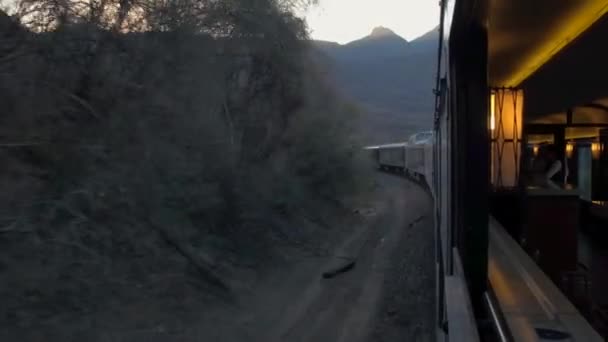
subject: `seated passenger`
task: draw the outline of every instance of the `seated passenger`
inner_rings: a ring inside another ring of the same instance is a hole
[[[558,156],[557,149],[553,144],[540,149],[539,157],[535,158],[530,169],[530,181],[534,184],[548,186],[554,188],[558,188],[560,184],[564,184],[565,177],[564,179],[563,165]]]
[[[562,163],[559,159],[555,145],[547,146],[545,157],[546,157],[546,166],[544,172],[544,176],[545,180],[550,180],[554,182],[563,184],[567,175],[567,168],[565,171]]]

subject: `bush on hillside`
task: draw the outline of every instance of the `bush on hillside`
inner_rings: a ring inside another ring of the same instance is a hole
[[[45,243],[60,241],[71,246],[73,254],[104,264],[120,253],[154,253],[155,240],[146,237],[144,226],[156,233],[216,282],[219,260],[213,250],[234,249],[238,255],[265,251],[278,215],[287,217],[298,210],[312,210],[321,198],[341,198],[358,190],[359,149],[350,126],[356,110],[335,97],[308,59],[305,24],[291,13],[294,1],[92,1],[88,9],[73,1],[21,0],[16,23],[9,24],[16,31],[4,55],[18,54],[20,58],[0,58],[0,89],[5,100],[0,135],[10,146],[0,151],[0,160],[10,166],[0,178],[12,184],[0,199],[2,207],[21,213],[7,222],[14,231],[33,229],[32,240]]]

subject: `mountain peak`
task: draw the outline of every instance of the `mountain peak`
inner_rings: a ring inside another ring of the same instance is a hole
[[[385,27],[381,26],[377,27],[375,27],[370,35],[370,37],[376,38],[383,37],[392,36],[396,36],[396,34],[391,30]]]
[[[437,41],[439,38],[439,26],[437,26],[422,35],[416,38],[414,41],[419,41],[417,42],[424,41],[429,41],[427,40]]]

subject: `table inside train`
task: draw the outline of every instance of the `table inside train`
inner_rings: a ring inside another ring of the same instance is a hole
[[[580,217],[580,197],[578,191],[572,186],[545,182],[527,185],[523,198],[523,224],[520,238],[523,248],[528,252],[541,268],[554,282],[559,283],[561,276],[564,272],[575,271],[577,267],[578,249],[578,236]]]

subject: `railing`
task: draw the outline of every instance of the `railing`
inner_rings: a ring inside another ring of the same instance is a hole
[[[467,287],[460,257],[458,250],[453,248],[454,271],[453,275],[445,276],[445,294],[448,326],[447,324],[449,342],[479,342],[479,336]]]
[[[494,309],[497,313],[503,315],[505,324],[501,324],[501,330],[509,332],[512,336],[513,341],[536,341],[548,336],[559,337],[563,340],[593,342],[599,342],[603,340],[568,299],[523,250],[507,233],[496,220],[490,218],[490,233],[488,274],[491,287],[496,297]]]

